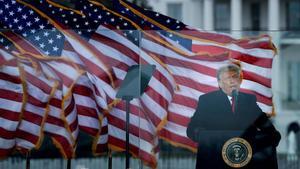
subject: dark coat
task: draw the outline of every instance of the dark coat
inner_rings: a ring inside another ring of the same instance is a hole
[[[253,148],[253,157],[249,164],[242,168],[261,169],[269,168],[272,169],[277,169],[276,149],[275,149],[279,142],[281,137],[278,131],[274,127],[266,115],[259,107],[256,102],[256,96],[240,92],[239,91],[236,112],[232,112],[231,104],[226,94],[221,90],[216,91],[205,94],[199,97],[198,106],[195,113],[191,119],[187,129],[187,136],[196,142],[198,142],[198,149],[196,169],[220,169],[231,168],[222,160],[222,146],[227,140],[233,137],[241,137],[247,140]]]

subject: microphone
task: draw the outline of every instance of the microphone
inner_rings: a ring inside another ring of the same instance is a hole
[[[234,113],[237,112],[237,108],[238,98],[238,90],[234,89],[233,91],[232,89],[232,96],[234,101],[233,105],[234,103],[233,107],[234,105]]]
[[[236,98],[238,95],[238,90],[237,89],[233,89],[232,92],[232,97]]]

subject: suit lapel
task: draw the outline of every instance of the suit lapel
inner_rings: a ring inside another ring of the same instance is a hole
[[[218,93],[219,97],[218,95],[218,102],[222,105],[218,105],[224,108],[224,112],[227,112],[225,113],[230,112],[228,113],[233,114],[232,109],[232,107],[227,95],[220,89]],[[216,106],[218,106],[217,104]]]

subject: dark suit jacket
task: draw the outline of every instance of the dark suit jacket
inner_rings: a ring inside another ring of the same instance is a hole
[[[277,168],[276,153],[275,147],[278,145],[281,137],[278,131],[274,127],[266,115],[258,106],[256,102],[256,96],[240,92],[239,91],[237,103],[236,112],[232,112],[231,104],[226,94],[221,90],[216,91],[205,94],[199,97],[198,106],[195,113],[191,119],[187,129],[187,136],[198,143],[198,149],[196,169],[218,169],[231,168],[223,161],[221,153],[223,144],[229,139],[233,137],[241,137],[247,140],[252,146],[254,155],[250,163],[245,168],[251,168],[255,169],[266,168]]]

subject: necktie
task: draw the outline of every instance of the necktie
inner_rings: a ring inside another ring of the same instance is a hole
[[[232,112],[235,113],[235,102],[234,97],[231,98],[232,104]]]

